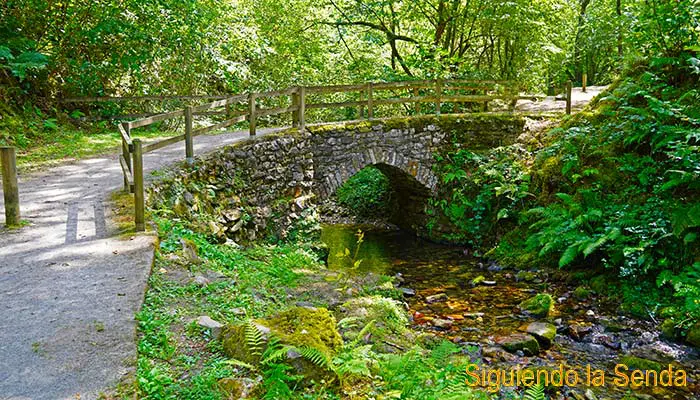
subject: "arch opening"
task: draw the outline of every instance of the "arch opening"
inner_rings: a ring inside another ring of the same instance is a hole
[[[377,207],[376,215],[405,230],[416,233],[424,229],[428,221],[426,210],[432,191],[425,185],[417,180],[409,171],[384,163],[375,163],[366,166],[340,183],[334,194],[341,200],[349,196],[345,193],[351,191],[352,202],[364,202],[360,210],[365,210],[369,207]],[[385,178],[386,185],[382,188],[382,183],[375,177],[365,178],[365,172],[369,169],[374,169],[380,172]],[[361,182],[354,182],[354,176],[372,180]],[[382,190],[387,190],[388,194],[378,193]]]

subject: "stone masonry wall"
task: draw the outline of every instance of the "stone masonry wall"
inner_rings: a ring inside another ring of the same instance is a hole
[[[190,214],[188,219],[200,221],[203,227],[224,240],[247,241],[270,233],[270,222],[283,232],[298,219],[315,197],[322,199],[332,195],[347,179],[366,166],[375,165],[388,176],[398,197],[398,208],[394,223],[422,234],[427,223],[426,206],[429,198],[435,194],[440,183],[433,171],[435,156],[462,148],[476,151],[513,143],[523,130],[523,119],[517,116],[492,114],[471,114],[467,115],[430,116],[344,123],[308,127],[306,132],[300,133],[293,129],[249,139],[223,148],[200,159],[193,168],[185,167],[171,178],[169,187],[167,181],[153,191],[169,194],[159,198],[178,213]]]

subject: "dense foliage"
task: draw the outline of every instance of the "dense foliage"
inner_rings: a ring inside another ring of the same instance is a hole
[[[348,179],[342,186],[337,189],[336,193],[339,203],[347,207],[361,217],[384,217],[389,216],[391,209],[392,192],[389,180],[381,171],[374,167],[370,166],[363,169]]]
[[[698,238],[700,231],[700,94],[700,75],[695,66],[696,60],[687,53],[677,57],[652,59],[651,65],[638,64],[601,99],[593,111],[580,114],[565,126],[548,132],[545,146],[537,151],[532,167],[513,149],[499,149],[485,156],[460,151],[442,168],[443,182],[458,182],[450,199],[439,204],[442,210],[460,229],[462,240],[486,247],[484,238],[498,232],[498,226],[516,226],[490,254],[517,265],[548,264],[564,268],[594,267],[600,272],[606,270],[619,275],[629,310],[640,315],[674,315],[678,328],[684,329],[700,318],[700,270]]]
[[[580,79],[581,72],[589,72],[589,82],[606,82],[619,68],[621,58],[647,54],[659,49],[676,54],[690,44],[697,44],[697,3],[690,0],[601,0],[550,0],[497,2],[432,0],[402,1],[333,0],[326,2],[295,0],[285,2],[238,0],[217,1],[205,0],[105,0],[98,2],[71,1],[7,0],[0,7],[0,93],[4,98],[41,100],[42,106],[49,107],[52,97],[112,94],[209,94],[273,88],[298,83],[346,82],[379,79],[446,76],[518,79],[532,90],[561,85],[566,78]]]

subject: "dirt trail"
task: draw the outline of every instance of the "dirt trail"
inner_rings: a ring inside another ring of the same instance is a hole
[[[31,225],[15,231],[0,230],[0,308],[3,320],[0,331],[0,399],[93,399],[131,369],[136,356],[134,315],[140,308],[152,262],[154,237],[147,235],[137,235],[131,239],[118,237],[115,228],[110,224],[109,211],[105,204],[110,193],[120,188],[123,181],[117,157],[113,155],[84,160],[55,168],[49,171],[20,178],[21,217]],[[146,155],[143,161],[148,172],[184,158],[184,146],[180,143]],[[248,137],[247,133],[237,132],[211,136],[200,136],[195,139],[195,153],[200,154]],[[0,224],[4,225],[4,211],[0,216]],[[4,210],[3,200],[0,195],[0,210]]]

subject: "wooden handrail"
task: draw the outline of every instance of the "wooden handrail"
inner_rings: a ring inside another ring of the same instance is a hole
[[[160,101],[171,100],[188,100],[211,99],[224,99],[228,97],[224,95],[186,95],[176,96],[165,95],[163,96],[106,96],[82,97],[73,97],[61,99],[58,99],[58,103],[62,104],[69,103],[84,103],[107,102],[145,101],[160,100]]]

